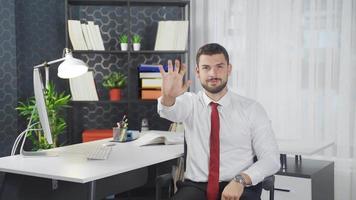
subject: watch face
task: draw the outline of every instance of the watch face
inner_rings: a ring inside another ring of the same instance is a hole
[[[239,183],[241,183],[244,187],[246,185],[244,180],[242,176],[240,175],[238,175],[234,177],[234,180]]]

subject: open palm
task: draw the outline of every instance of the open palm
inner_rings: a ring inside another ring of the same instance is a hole
[[[184,74],[186,73],[187,69],[186,65],[184,64],[181,65],[179,61],[175,61],[175,68],[173,68],[172,62],[170,59],[168,62],[168,72],[165,72],[162,66],[160,66],[160,72],[162,76],[162,95],[165,99],[170,101],[171,103],[171,100],[175,101],[175,98],[187,91],[191,83],[191,81],[187,81],[185,84],[183,81]]]

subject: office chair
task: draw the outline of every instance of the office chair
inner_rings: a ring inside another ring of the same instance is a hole
[[[156,200],[162,200],[162,191],[164,187],[168,187],[167,196],[169,197],[173,196],[174,192],[174,181],[172,173],[169,173],[157,176],[156,181]],[[269,191],[269,200],[274,200],[274,185],[275,179],[274,175],[272,175],[267,177],[259,184],[262,184],[262,188],[267,191]],[[185,171],[185,166],[186,156],[187,146],[185,140],[184,142],[184,156],[183,154],[184,160],[184,169]],[[258,158],[254,157],[254,162],[256,162]]]

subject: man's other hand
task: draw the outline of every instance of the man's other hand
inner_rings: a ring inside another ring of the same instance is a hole
[[[244,186],[240,183],[236,182],[237,181],[232,180],[224,189],[221,196],[221,200],[239,200],[244,190]]]

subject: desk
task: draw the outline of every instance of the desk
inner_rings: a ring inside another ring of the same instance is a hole
[[[106,139],[85,143],[56,148],[49,151],[55,151],[59,153],[59,157],[23,157],[19,155],[0,158],[0,171],[9,173],[62,181],[80,184],[88,184],[89,190],[88,199],[92,200],[99,198],[96,194],[96,181],[132,172],[136,170],[139,174],[137,178],[147,179],[147,171],[145,175],[144,168],[162,162],[177,158],[183,155],[184,150],[183,145],[161,145],[138,147],[132,142],[124,143],[117,143],[113,148],[109,158],[106,160],[86,160],[86,154],[97,145],[101,145],[111,139]],[[131,187],[144,185],[136,181]]]
[[[301,155],[312,155],[327,148],[333,146],[334,142],[330,140],[313,142],[314,141],[294,140],[277,140],[277,141],[279,148],[281,163],[281,170],[285,170],[287,166],[287,154],[291,155],[295,155],[295,161],[297,164],[301,162]]]

